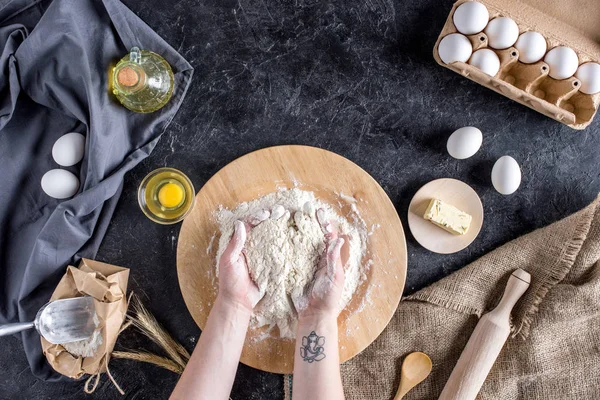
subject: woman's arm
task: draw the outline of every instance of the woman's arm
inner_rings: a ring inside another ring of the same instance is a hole
[[[170,399],[196,399],[201,400],[228,399],[233,384],[249,322],[251,311],[218,296],[210,313],[208,320],[195,349]]]
[[[345,240],[338,237],[337,231],[330,222],[322,222],[322,209],[318,214],[326,240],[326,248],[316,273],[314,282],[309,294],[308,306],[304,309],[299,309],[299,321],[296,339],[296,351],[294,359],[293,400],[339,400],[344,398],[339,365],[338,333],[337,320],[340,310],[339,306],[344,282],[344,272],[340,253]]]
[[[315,314],[317,315],[304,316],[299,319],[297,335],[297,346],[294,363],[293,390],[293,400],[307,399],[322,400],[335,400],[344,398],[339,365],[338,336],[337,315],[329,314]]]
[[[251,226],[238,221],[235,225],[235,232],[219,263],[219,292],[199,341],[171,397],[173,399],[224,400],[229,398],[253,308],[260,299],[259,290],[250,279],[244,256],[242,252],[246,239],[246,232]]]

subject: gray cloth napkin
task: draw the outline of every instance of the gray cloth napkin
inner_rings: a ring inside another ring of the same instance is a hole
[[[190,64],[118,0],[12,0],[0,6],[0,166],[0,323],[34,320],[37,311],[49,298],[67,265],[82,257],[93,258],[108,226],[122,188],[124,174],[148,156],[180,107],[192,77],[193,70]],[[151,114],[137,114],[122,107],[108,92],[107,75],[109,67],[125,55],[133,45],[163,55],[175,72],[175,89],[172,99],[163,109]],[[51,198],[42,191],[40,181],[45,172],[60,167],[53,161],[51,150],[54,143],[61,135],[73,131],[82,133],[87,137],[83,162],[67,169],[79,177],[81,184],[79,191],[73,198],[62,201]],[[59,379],[59,375],[50,368],[43,357],[38,334],[32,330],[22,334],[25,350],[33,373],[38,377],[49,380]]]

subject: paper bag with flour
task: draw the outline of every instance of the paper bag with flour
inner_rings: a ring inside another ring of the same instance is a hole
[[[126,293],[129,274],[129,269],[86,259],[82,259],[78,268],[70,266],[53,293],[51,300],[63,299],[88,295],[93,296],[98,320],[98,329],[93,347],[85,349],[86,356],[72,354],[63,345],[52,344],[42,337],[41,342],[43,351],[50,365],[58,372],[70,378],[79,378],[86,374],[99,376],[100,373],[106,372],[111,353],[126,315],[128,305]]]

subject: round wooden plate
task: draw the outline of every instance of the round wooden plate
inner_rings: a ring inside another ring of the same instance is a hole
[[[478,195],[468,184],[455,179],[445,178],[431,181],[418,190],[414,196],[409,206],[408,221],[411,232],[417,241],[424,247],[433,252],[444,254],[449,254],[457,252],[465,248],[474,241],[481,229],[483,221],[483,209],[481,201]],[[465,235],[454,235],[424,219],[423,216],[432,198],[436,198],[450,204],[472,216],[472,221],[469,229]]]
[[[241,202],[250,201],[277,190],[294,187],[315,192],[316,197],[329,204],[341,215],[351,215],[353,205],[357,208],[368,229],[372,231],[367,244],[367,253],[363,259],[363,265],[368,264],[367,278],[358,288],[350,303],[338,318],[340,361],[344,362],[362,351],[383,331],[395,312],[404,288],[407,265],[406,243],[402,226],[394,206],[383,190],[372,177],[354,163],[329,151],[305,146],[279,146],[253,152],[234,161],[215,174],[198,193],[193,211],[184,220],[178,243],[177,258],[178,279],[185,302],[196,323],[203,329],[217,294],[218,281],[215,272],[216,255],[220,235],[214,214],[221,205],[232,210]],[[240,362],[258,369],[276,373],[292,373],[295,348],[295,340],[278,338],[263,329],[249,329]]]

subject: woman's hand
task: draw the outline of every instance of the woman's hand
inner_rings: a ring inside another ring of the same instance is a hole
[[[250,277],[244,253],[244,248],[248,232],[267,218],[271,213],[262,211],[243,221],[236,221],[233,234],[219,261],[219,292],[197,345],[171,397],[173,399],[199,399],[204,400],[227,399],[230,394],[253,308],[261,298],[259,290]]]
[[[227,247],[223,253],[219,261],[219,296],[225,300],[241,306],[250,311],[254,308],[264,295],[252,280],[249,273],[247,261],[244,248],[248,232],[269,218],[274,220],[282,218],[286,220],[290,218],[290,212],[279,205],[270,210],[261,210],[245,218],[244,221],[236,221],[234,227],[234,232]]]
[[[323,209],[319,209],[316,214],[317,218],[325,237],[325,248],[319,262],[312,287],[309,290],[308,297],[309,301],[305,309],[298,309],[300,317],[304,317],[319,314],[330,315],[337,317],[340,311],[340,302],[345,280],[342,256],[342,249],[345,242],[344,238],[340,237],[337,228],[331,220],[325,220]]]
[[[340,236],[334,223],[324,218],[324,210],[318,209],[317,218],[325,237],[325,249],[320,259],[313,283],[308,292],[308,305],[302,310],[301,305],[305,303],[301,301],[295,306],[299,312],[298,325],[296,339],[297,352],[294,358],[294,381],[292,397],[296,400],[340,400],[344,398],[339,366],[339,351],[337,318],[339,314],[341,297],[345,279],[343,266],[347,260],[348,248],[343,244],[350,242]]]
[[[245,223],[241,221],[236,221],[234,227],[234,232],[230,241],[219,261],[219,291],[218,296],[225,301],[238,305],[251,312],[254,307],[262,297],[259,290],[250,277],[246,259],[244,252],[244,247],[246,240],[248,231],[254,226],[258,225],[262,220],[256,219]]]

